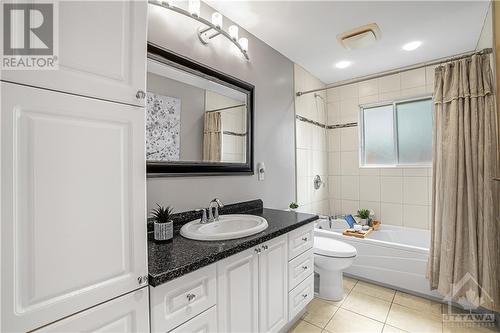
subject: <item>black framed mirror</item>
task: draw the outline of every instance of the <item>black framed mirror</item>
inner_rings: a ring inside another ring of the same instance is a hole
[[[254,86],[248,83],[189,59],[148,42],[147,53],[146,133],[146,161],[148,177],[219,175],[250,175],[254,173],[253,158]]]

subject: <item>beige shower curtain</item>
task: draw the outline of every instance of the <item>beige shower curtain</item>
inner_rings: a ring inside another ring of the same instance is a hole
[[[221,112],[205,112],[204,119],[204,125],[203,148],[203,160],[213,162],[221,162],[222,144],[222,127]]]
[[[437,68],[435,74],[434,101],[435,110],[434,121],[434,142],[432,208],[432,236],[429,263],[429,280],[432,288],[456,301],[463,297],[474,304],[493,310],[500,311],[499,222],[500,185],[491,179],[498,173],[497,123],[492,75],[488,55],[475,55],[470,58],[452,62]]]

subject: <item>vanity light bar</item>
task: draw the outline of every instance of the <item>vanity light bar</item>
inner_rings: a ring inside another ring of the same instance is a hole
[[[245,58],[246,60],[250,60],[248,53],[248,40],[244,38],[237,39],[238,29],[231,28],[231,36],[229,33],[222,29],[222,15],[212,15],[212,18],[215,24],[201,17],[197,6],[192,3],[198,0],[190,0],[190,8],[193,13],[189,11],[172,5],[172,1],[149,0],[148,3],[168,9],[193,19],[205,25],[205,27],[200,27],[197,32],[200,41],[204,44],[208,44],[211,38],[221,35],[225,37],[238,48]],[[215,32],[210,35],[208,34],[211,29]],[[235,37],[234,30],[236,30],[236,35]]]

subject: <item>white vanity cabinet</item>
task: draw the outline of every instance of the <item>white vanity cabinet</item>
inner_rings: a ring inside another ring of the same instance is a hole
[[[149,332],[148,294],[147,286],[139,290],[128,294],[69,317],[55,323],[34,331],[36,333],[57,333],[80,332],[101,332],[124,333],[145,333]]]
[[[288,322],[288,298],[287,291],[288,269],[287,236],[283,235],[221,261],[217,263],[218,279],[218,291],[219,331],[224,332],[275,332],[282,328]]]
[[[58,21],[56,47],[59,66],[57,70],[2,70],[2,80],[96,98],[140,106],[144,106],[144,99],[139,91],[145,92],[147,16],[147,1],[81,1],[54,1],[57,11],[54,16]]]
[[[1,87],[2,94],[0,118],[1,166],[1,241],[2,247],[1,270],[1,332],[30,331],[147,285],[147,281],[137,278],[147,276],[147,244],[145,210],[144,109],[132,106],[2,82]]]

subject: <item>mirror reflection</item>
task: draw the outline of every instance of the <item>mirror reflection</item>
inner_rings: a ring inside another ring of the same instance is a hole
[[[202,75],[196,75],[152,59],[148,59],[147,86],[146,152],[146,158],[148,162],[163,162],[168,164],[183,163],[245,163],[247,156],[247,136],[248,126],[247,93],[208,79]]]

